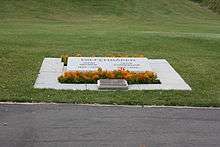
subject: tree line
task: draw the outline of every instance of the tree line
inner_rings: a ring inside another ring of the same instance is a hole
[[[200,3],[202,6],[206,6],[210,9],[216,12],[220,13],[220,0],[190,0],[192,1]]]

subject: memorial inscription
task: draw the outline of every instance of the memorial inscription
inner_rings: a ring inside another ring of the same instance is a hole
[[[147,58],[121,58],[103,57],[70,57],[68,58],[67,71],[94,71],[98,69],[98,68],[102,68],[104,70],[110,71],[122,69],[136,72],[151,71],[151,68]]]
[[[122,89],[127,90],[128,88],[128,84],[126,80],[122,79],[101,79],[97,81],[98,88],[101,89],[120,89],[124,90]]]

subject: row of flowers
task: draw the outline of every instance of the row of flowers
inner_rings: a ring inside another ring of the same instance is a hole
[[[67,71],[63,73],[64,74],[58,77],[58,81],[61,83],[97,83],[97,80],[102,79],[125,79],[130,84],[157,84],[161,82],[157,79],[157,77],[156,73],[151,71],[139,72],[133,72],[126,70],[120,70],[108,71],[104,71],[100,68],[96,71],[88,71],[84,72],[76,71]]]

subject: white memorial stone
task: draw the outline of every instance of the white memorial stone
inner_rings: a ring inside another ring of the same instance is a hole
[[[97,81],[97,85],[99,89],[122,89],[120,90],[124,89],[124,90],[126,89],[127,91],[128,87],[128,84],[126,80],[122,79],[100,79]]]
[[[94,71],[98,69],[98,68],[102,68],[104,70],[111,71],[116,70],[123,69],[136,72],[151,71],[151,68],[149,62],[147,58],[122,58],[104,57],[70,57],[68,58],[67,71]]]

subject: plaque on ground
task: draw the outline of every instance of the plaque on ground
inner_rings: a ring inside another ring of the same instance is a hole
[[[101,89],[116,89],[127,90],[128,88],[128,84],[126,80],[122,79],[101,79],[97,81],[98,88]]]
[[[151,68],[149,62],[147,58],[122,58],[104,57],[69,57],[68,60],[67,67],[67,71],[94,71],[98,69],[98,68],[102,68],[104,70],[110,71],[122,69],[131,71],[138,72],[151,71]]]

